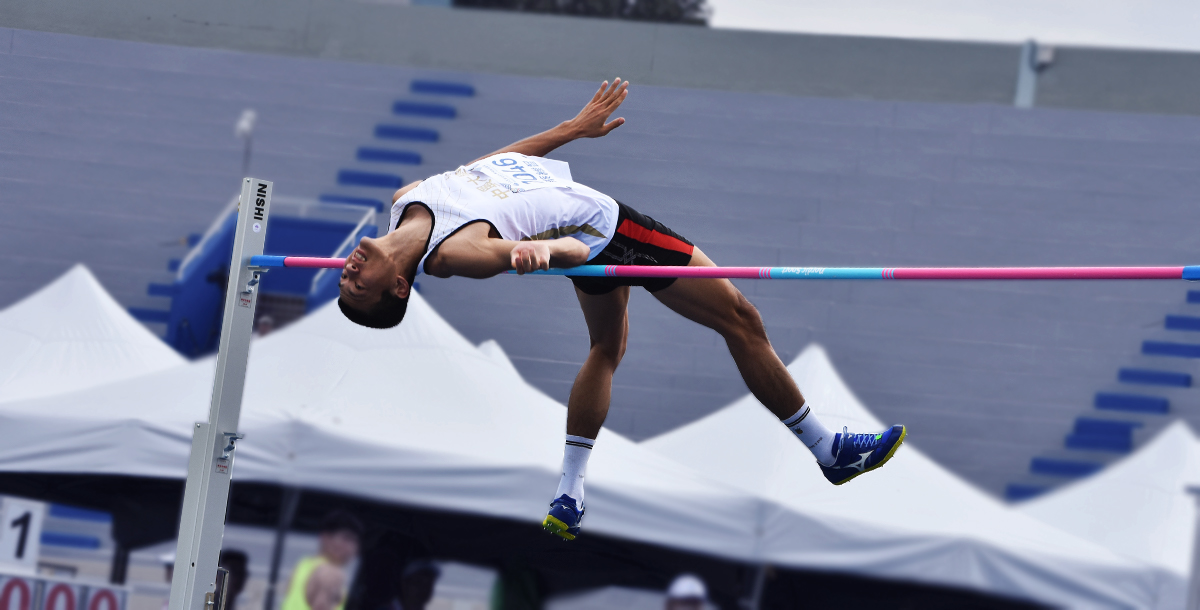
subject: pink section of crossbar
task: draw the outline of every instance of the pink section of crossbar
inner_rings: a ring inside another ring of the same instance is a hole
[[[345,262],[345,258],[328,258],[306,257],[285,257],[284,262],[285,266],[291,268],[333,268],[340,269],[344,267]]]
[[[765,279],[770,277],[770,267],[723,267],[633,266],[624,266],[606,265],[605,270],[605,275],[611,277],[646,277],[669,278],[720,278],[743,279]]]
[[[1183,273],[1183,267],[1047,267],[1025,268],[898,268],[885,270],[885,279],[922,280],[952,280],[1053,279],[1180,279]]]

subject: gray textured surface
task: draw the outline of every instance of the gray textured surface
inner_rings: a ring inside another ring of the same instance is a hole
[[[103,0],[7,0],[0,4],[0,26],[125,40],[431,68],[576,79],[600,79],[620,75],[640,84],[843,98],[1012,104],[1020,46],[857,37],[780,34],[480,10],[461,10],[346,0]],[[1200,54],[1060,47],[1056,62],[1042,77],[1038,106],[1140,112],[1200,114]]]
[[[571,162],[576,177],[660,219],[697,242],[714,260],[727,265],[968,265],[1181,264],[1198,261],[1194,195],[1200,185],[1200,118],[961,105],[808,98],[636,85],[623,113],[629,122],[607,139],[572,143],[555,156]],[[177,238],[205,227],[234,191],[241,156],[232,123],[247,105],[260,114],[253,173],[275,180],[279,194],[311,197],[323,192],[387,195],[332,187],[338,168],[373,168],[350,160],[378,122],[433,125],[443,132],[441,144],[412,146],[426,156],[423,167],[397,169],[406,179],[446,169],[572,115],[595,85],[579,81],[458,73],[135,43],[0,29],[0,160],[0,306],[8,305],[77,261],[87,262],[123,304],[146,305],[145,283],[163,277],[165,259],[183,254]],[[1163,314],[1184,309],[1184,283],[801,283],[740,282],[763,313],[776,348],[787,361],[812,340],[824,344],[850,385],[881,418],[910,424],[913,444],[991,492],[1027,471],[1029,457],[1061,444],[1073,418],[1089,408],[1094,391],[1112,388],[1117,367],[1133,360],[1141,340],[1160,334]],[[746,391],[717,336],[675,316],[639,290],[632,301],[630,349],[617,378],[610,426],[637,439],[654,435],[719,408]],[[570,283],[562,279],[502,277],[489,281],[423,279],[422,291],[447,319],[474,342],[497,338],[529,381],[561,401],[588,347]],[[440,76],[476,84],[478,97],[456,101],[460,119],[415,121],[389,118],[388,109],[414,77]],[[1174,393],[1175,408],[1198,424],[1191,390]]]

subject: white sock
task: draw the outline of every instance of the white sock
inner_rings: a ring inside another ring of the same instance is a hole
[[[789,428],[810,450],[819,462],[827,466],[834,462],[833,447],[834,433],[819,422],[805,402],[794,415],[784,420],[783,424]]]
[[[567,435],[562,468],[562,476],[554,498],[560,497],[564,494],[574,499],[579,507],[583,507],[584,493],[584,481],[587,463],[595,440],[579,436]]]

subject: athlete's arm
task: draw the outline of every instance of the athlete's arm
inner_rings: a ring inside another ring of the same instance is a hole
[[[549,130],[524,139],[477,159],[472,163],[497,154],[513,152],[531,156],[542,157],[561,146],[577,139],[603,137],[624,123],[623,117],[608,122],[608,118],[621,105],[628,93],[628,81],[622,82],[620,78],[616,78],[610,87],[608,81],[604,81],[593,97],[575,117],[556,126]]]
[[[396,191],[393,196],[393,204],[410,191],[415,188],[423,182],[423,180],[418,180],[405,185]]]
[[[492,277],[515,269],[520,275],[535,270],[578,266],[585,263],[590,255],[590,249],[580,240],[570,237],[548,240],[526,241],[514,241],[491,237],[491,226],[485,223],[473,223],[444,241],[427,262],[426,268],[429,274],[436,277],[447,277],[456,276],[480,279]]]

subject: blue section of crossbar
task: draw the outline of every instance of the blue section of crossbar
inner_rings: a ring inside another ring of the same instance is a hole
[[[1185,266],[1183,269],[1183,273],[1182,278],[1185,280],[1195,281],[1200,280],[1200,266]]]
[[[284,267],[285,256],[267,255],[256,255],[251,257],[251,266],[264,267]]]

